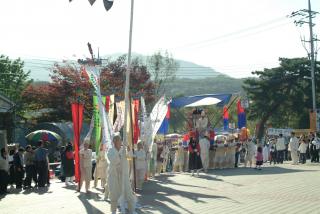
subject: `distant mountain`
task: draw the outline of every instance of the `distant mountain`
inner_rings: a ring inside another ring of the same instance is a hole
[[[238,92],[242,90],[241,86],[244,80],[232,78],[216,71],[212,68],[203,66],[187,61],[181,60],[176,60],[179,64],[179,68],[176,74],[176,80],[169,84],[166,93],[169,96],[185,95],[184,96],[201,94],[210,93],[231,93]],[[63,63],[62,60],[58,61],[51,60],[37,59],[23,59],[25,63],[25,70],[30,70],[31,72],[30,77],[36,81],[50,81],[49,73],[55,63]],[[145,64],[147,57],[143,55],[134,53],[132,57],[139,57]],[[116,54],[103,56],[102,58],[116,58],[123,54],[118,53]]]
[[[234,93],[241,92],[242,90],[243,79],[237,79],[229,77],[225,75],[219,75],[215,77],[209,77],[200,79],[196,79],[178,78],[173,82],[169,84],[166,90],[166,94],[168,97],[183,96],[188,96],[204,94],[221,93]]]

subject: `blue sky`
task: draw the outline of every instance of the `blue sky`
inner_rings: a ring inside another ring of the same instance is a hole
[[[307,8],[307,0],[197,0],[135,0],[135,7],[132,51],[146,55],[151,54],[158,50],[167,50],[172,53],[174,57],[214,68],[218,71],[237,78],[250,76],[251,71],[269,67],[277,66],[279,57],[302,57],[307,55],[300,41],[300,35],[308,36],[306,29],[295,27],[292,19],[285,17],[294,11]],[[104,11],[102,0],[97,0],[92,8],[87,0],[74,0],[70,3],[66,0],[11,0],[0,2],[0,11],[1,29],[0,40],[1,54],[6,54],[13,58],[17,57],[39,59],[67,59],[80,58],[88,55],[86,43],[91,42],[95,50],[98,46],[102,55],[122,52],[126,53],[128,49],[129,18],[130,0],[114,0],[114,5],[109,12]],[[320,10],[320,1],[312,0],[313,10]],[[319,15],[316,21],[315,33],[319,33]]]

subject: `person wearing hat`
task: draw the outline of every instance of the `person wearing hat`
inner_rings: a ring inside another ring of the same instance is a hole
[[[200,153],[202,164],[204,171],[204,172],[208,172],[207,171],[209,167],[209,153],[210,143],[208,139],[208,132],[205,132],[203,136],[199,138],[201,139],[199,141],[200,149]]]
[[[85,187],[87,194],[89,191],[90,186],[90,182],[92,179],[92,151],[93,150],[89,149],[89,142],[85,141],[83,147],[80,151],[79,153],[80,155],[80,184],[77,190],[79,193],[80,191],[84,181],[85,183]]]

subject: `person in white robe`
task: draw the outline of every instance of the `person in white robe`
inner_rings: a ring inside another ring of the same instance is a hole
[[[163,152],[162,150],[161,156],[163,159],[162,168],[163,172],[166,172],[167,168],[168,161],[169,159],[169,155],[170,151],[168,145],[165,144],[163,147]]]
[[[152,177],[154,178],[156,173],[157,165],[157,159],[158,147],[156,141],[152,144],[150,155],[149,168],[149,173],[148,177]]]
[[[226,150],[226,168],[234,168],[235,160],[235,151],[236,147],[235,149],[236,144],[234,138],[233,134],[232,136],[231,134],[228,138]]]
[[[84,181],[85,183],[85,189],[88,194],[90,186],[90,182],[92,179],[92,151],[93,150],[89,149],[89,144],[88,142],[84,142],[84,148],[80,150],[80,184],[78,190],[80,192]]]
[[[254,141],[248,140],[244,145],[246,150],[245,159],[244,167],[245,166],[246,168],[249,162],[250,169],[252,166],[252,164],[255,160],[256,147],[254,143],[252,142]]]
[[[269,152],[270,154],[269,148],[269,144],[265,143],[264,147],[263,148],[263,161],[266,162],[269,160]]]
[[[224,168],[225,158],[225,145],[226,137],[221,135],[219,135],[215,137],[215,143],[216,141],[215,147],[216,147],[214,159],[214,168],[218,169],[222,169]]]
[[[207,171],[209,167],[209,155],[210,141],[208,139],[208,133],[206,132],[204,136],[199,140],[200,148],[200,155],[204,172],[208,172]]]
[[[105,152],[103,144],[102,145],[101,143],[99,151],[100,150],[96,159],[96,166],[94,174],[94,185],[95,189],[97,187],[98,179],[102,180],[101,181],[101,185],[104,189],[105,188],[107,176],[107,168],[108,166],[105,154]]]
[[[122,152],[123,147],[121,147],[122,144],[120,135],[115,135],[113,139],[113,144],[114,146],[108,150],[107,154],[108,166],[108,174],[107,183],[109,191],[109,197],[111,205],[111,210],[112,214],[115,214],[117,209],[118,204],[120,204],[120,200],[119,200],[122,194],[122,174],[123,176],[122,168],[122,164],[123,158],[127,159],[127,157],[123,157]],[[135,209],[134,205],[135,201],[130,200],[125,202],[128,204],[129,213],[134,213],[134,209]],[[131,190],[127,190],[127,192],[133,190],[129,189]]]
[[[200,136],[202,135],[203,136],[207,130],[208,126],[208,119],[205,114],[205,111],[202,111],[201,113],[201,117],[197,120],[196,127],[197,130]]]
[[[138,189],[142,189],[142,185],[144,181],[145,173],[145,172],[146,154],[143,148],[143,145],[140,141],[137,145],[138,150],[134,152],[133,158],[134,156],[135,160],[135,166],[136,174],[135,172],[136,178],[136,186]]]
[[[292,132],[291,135],[290,142],[289,140],[288,150],[290,151],[291,155],[292,163],[293,165],[297,165],[298,163],[299,158],[298,157],[299,143],[299,139],[296,137],[294,132]]]
[[[179,142],[178,148],[177,149],[175,153],[174,170],[175,171],[179,172],[183,172],[184,168],[184,149],[182,143],[183,142]]]

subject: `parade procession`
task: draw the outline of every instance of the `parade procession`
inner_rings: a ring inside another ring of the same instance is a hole
[[[195,214],[234,213],[255,214],[320,213],[320,107],[320,63],[317,58],[318,51],[319,13],[311,8],[320,8],[320,1],[312,0],[232,0],[218,1],[206,0],[189,2],[180,0],[67,0],[61,1],[39,0],[12,0],[0,2],[1,35],[0,41],[0,214],[83,214]]]

